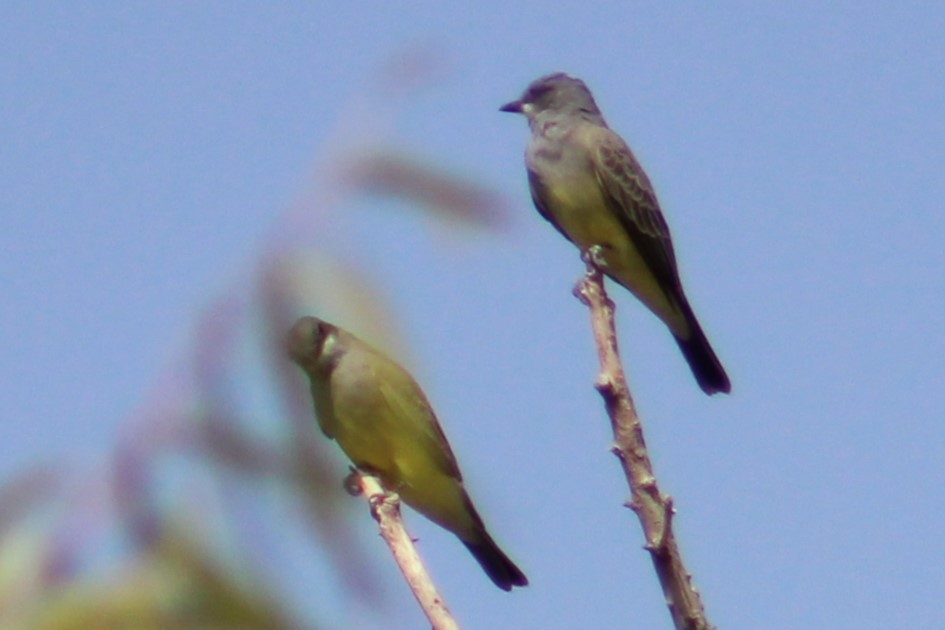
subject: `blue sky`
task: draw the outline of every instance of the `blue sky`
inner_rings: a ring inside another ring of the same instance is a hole
[[[628,139],[654,183],[671,227],[687,293],[734,383],[731,397],[703,396],[665,329],[630,297],[616,291],[621,348],[660,480],[677,501],[679,541],[714,622],[724,628],[936,628],[945,625],[938,589],[945,579],[945,506],[944,249],[945,9],[933,3],[724,3],[712,5],[486,3],[457,8],[430,1],[369,7],[357,3],[101,2],[81,9],[65,3],[8,2],[0,10],[0,323],[0,475],[8,476],[37,460],[65,461],[79,470],[97,465],[166,367],[185,355],[197,316],[224,290],[247,282],[279,218],[317,198],[331,149],[374,140],[493,189],[502,196],[512,220],[500,234],[429,224],[400,202],[362,197],[337,209],[356,245],[339,248],[375,279],[394,311],[415,373],[437,408],[481,511],[497,537],[530,576],[532,586],[509,595],[494,589],[456,541],[415,517],[409,521],[450,606],[469,628],[670,627],[638,525],[621,504],[628,492],[609,446],[608,422],[592,385],[597,367],[585,309],[569,293],[582,268],[575,250],[537,216],[528,197],[522,156],[528,133],[523,119],[496,111],[539,75],[562,69],[587,81],[611,126]],[[439,77],[398,103],[375,103],[379,70],[403,49],[424,50]],[[378,571],[390,581],[390,628],[424,624],[378,546]],[[287,588],[306,591],[305,560],[320,561],[308,547]],[[344,608],[315,580],[310,590],[318,609]],[[373,542],[369,523],[355,525]]]

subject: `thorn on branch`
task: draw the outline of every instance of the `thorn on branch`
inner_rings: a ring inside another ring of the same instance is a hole
[[[643,478],[640,482],[640,488],[649,492],[653,491],[656,487],[656,480],[654,476],[648,476]],[[655,498],[656,500],[661,502],[658,494]]]
[[[583,277],[576,282],[572,290],[572,294],[583,304],[589,307],[591,304],[587,291],[586,283],[587,281],[585,277]]]
[[[617,445],[613,445],[610,449],[611,453],[615,455],[621,462],[625,462],[627,460],[627,456],[621,447]]]
[[[606,401],[612,401],[616,396],[616,386],[612,379],[609,376],[601,374],[595,382],[595,388]]]
[[[662,501],[663,509],[662,527],[659,533],[658,543],[660,548],[664,548],[667,540],[671,535],[672,519],[675,512],[673,505],[673,497],[665,496]]]
[[[619,459],[631,491],[631,500],[622,504],[634,511],[644,530],[645,548],[649,552],[677,630],[711,629],[698,593],[693,587],[690,573],[685,569],[671,526],[673,507],[672,499],[660,492],[643,436],[643,428],[635,409],[620,360],[614,321],[614,304],[607,294],[602,271],[607,268],[602,248],[594,247],[581,254],[588,269],[574,288],[574,295],[589,308],[593,335],[597,346],[600,368],[595,387],[603,398],[614,434],[614,443],[610,450]]]

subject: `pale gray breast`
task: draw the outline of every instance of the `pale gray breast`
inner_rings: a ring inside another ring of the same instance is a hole
[[[582,181],[593,173],[591,160],[586,148],[578,139],[585,123],[579,118],[571,116],[558,116],[546,120],[540,125],[536,125],[533,136],[526,153],[526,164],[528,169],[536,174],[543,181],[553,180],[556,185],[568,180],[578,179]]]

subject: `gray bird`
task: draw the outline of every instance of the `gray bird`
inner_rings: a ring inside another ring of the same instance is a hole
[[[598,245],[603,271],[637,297],[666,324],[679,346],[701,388],[708,394],[731,391],[730,381],[701,327],[683,291],[669,230],[661,211],[652,185],[628,146],[620,136],[609,128],[585,83],[564,73],[556,73],[538,79],[529,85],[522,97],[501,107],[501,111],[525,114],[532,134],[525,158],[532,199],[540,214],[584,253]]]

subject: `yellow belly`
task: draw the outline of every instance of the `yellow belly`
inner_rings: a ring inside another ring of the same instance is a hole
[[[682,335],[687,334],[688,327],[682,313],[668,297],[652,273],[617,217],[607,205],[595,177],[589,176],[578,182],[570,180],[565,184],[546,189],[549,198],[545,200],[545,206],[551,214],[556,225],[584,252],[596,244],[603,248],[603,258],[607,265],[607,273],[636,296],[676,333]]]
[[[476,535],[476,523],[469,511],[466,495],[459,480],[446,472],[437,463],[438,454],[429,451],[429,441],[418,438],[415,423],[420,419],[404,417],[383,398],[374,396],[369,388],[349,397],[345,402],[343,411],[335,410],[336,430],[335,436],[338,443],[353,462],[377,472],[387,488],[398,493],[406,503],[435,522],[466,540],[473,540]]]

